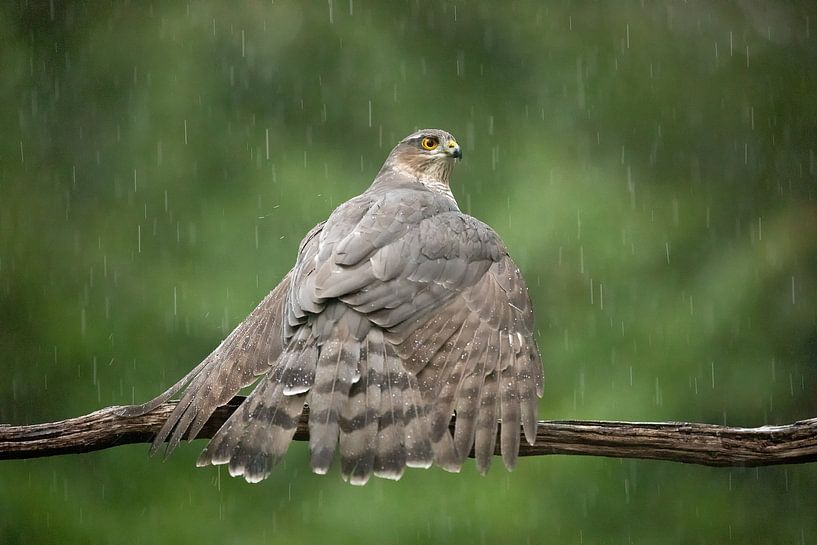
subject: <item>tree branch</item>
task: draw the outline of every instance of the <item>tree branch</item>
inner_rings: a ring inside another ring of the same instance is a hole
[[[540,421],[535,445],[529,445],[523,440],[520,449],[520,456],[564,454],[663,460],[714,466],[760,466],[817,462],[817,417],[787,425],[740,428],[698,423],[645,423],[590,421]],[[128,418],[116,415],[120,407],[108,407],[87,415],[58,422],[23,426],[0,425],[0,459],[19,459],[95,451],[125,444],[150,442],[174,408],[177,402],[168,402],[146,415]],[[245,398],[238,396],[214,413],[197,438],[211,438]],[[307,412],[302,416],[295,436],[297,440],[308,440]]]

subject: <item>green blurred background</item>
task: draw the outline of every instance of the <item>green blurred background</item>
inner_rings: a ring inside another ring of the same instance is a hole
[[[334,0],[310,2],[75,2],[15,0],[0,10],[0,423],[22,424],[55,420],[152,397],[200,361],[292,266],[300,238],[339,203],[365,189],[395,142],[418,127],[445,127],[465,148],[452,185],[462,208],[497,228],[531,284],[547,381],[540,414],[547,419],[685,420],[748,426],[784,423],[817,415],[817,5],[813,2],[452,2]],[[412,470],[398,483],[377,480],[360,489],[343,484],[336,470],[324,478],[309,474],[304,444],[297,444],[268,481],[254,487],[213,468],[194,468],[201,442],[180,448],[168,462],[147,458],[147,445],[126,446],[92,454],[0,463],[0,544],[22,543],[601,543],[616,544],[817,543],[817,466],[715,469],[672,463],[557,456],[523,459],[512,474],[498,465],[483,479],[469,461],[461,474]]]

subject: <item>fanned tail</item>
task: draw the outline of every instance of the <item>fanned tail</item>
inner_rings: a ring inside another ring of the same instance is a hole
[[[340,442],[341,470],[343,477],[353,484],[361,485],[367,482],[372,473],[378,477],[396,480],[401,477],[406,467],[430,467],[433,457],[426,410],[416,378],[406,370],[392,345],[385,341],[383,333],[379,328],[373,328],[367,333],[360,352],[360,380],[353,384],[350,390],[349,398],[344,407],[340,425]]]

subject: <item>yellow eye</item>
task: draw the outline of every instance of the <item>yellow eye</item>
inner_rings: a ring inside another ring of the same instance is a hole
[[[422,148],[426,150],[433,150],[438,147],[439,143],[437,139],[432,137],[424,137],[421,142]]]

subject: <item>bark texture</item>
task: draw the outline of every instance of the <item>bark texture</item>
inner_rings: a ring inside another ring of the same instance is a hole
[[[556,454],[663,460],[711,466],[760,466],[817,462],[817,417],[786,425],[743,428],[697,423],[653,423],[594,421],[540,421],[534,445],[521,441],[519,456],[530,456]],[[21,459],[96,451],[120,445],[151,442],[175,407],[177,402],[166,402],[148,414],[136,417],[123,417],[118,414],[124,407],[108,407],[86,415],[57,422],[20,426],[0,425],[0,459]],[[226,405],[218,409],[198,434],[197,439],[211,438],[243,401],[243,397],[237,396]],[[307,417],[303,414],[295,436],[296,440],[309,440]]]

